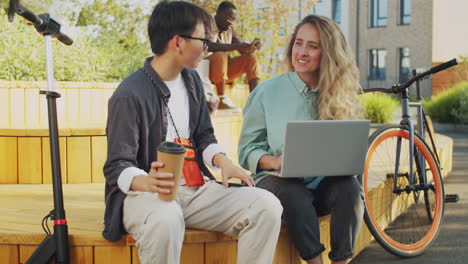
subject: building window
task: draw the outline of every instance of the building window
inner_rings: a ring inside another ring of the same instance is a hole
[[[315,5],[315,6],[311,8],[310,13],[312,14],[323,15],[323,2],[322,0],[318,0]]]
[[[384,49],[373,49],[369,51],[369,75],[368,80],[386,80],[386,66],[385,68],[386,61],[385,63],[387,51]]]
[[[336,24],[341,24],[341,18],[342,20],[341,13],[341,0],[333,0],[332,5],[332,17]]]
[[[411,23],[411,0],[400,0],[399,3],[399,23],[403,25],[407,25]]]
[[[385,27],[387,24],[387,0],[370,0],[370,19],[371,21],[370,26],[373,27]]]
[[[405,47],[406,48],[399,48],[399,82],[401,83],[405,82],[409,79],[410,71],[410,53],[409,48]]]

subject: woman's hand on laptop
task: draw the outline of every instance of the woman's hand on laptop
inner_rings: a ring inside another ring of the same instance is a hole
[[[259,163],[259,165],[260,169],[267,170],[280,170],[282,166],[283,156],[284,155],[277,157],[270,155],[264,155],[260,158]]]

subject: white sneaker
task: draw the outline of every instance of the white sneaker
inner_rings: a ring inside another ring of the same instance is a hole
[[[240,111],[241,109],[234,104],[229,97],[224,95],[219,97],[220,101],[218,107],[219,110],[229,110]]]

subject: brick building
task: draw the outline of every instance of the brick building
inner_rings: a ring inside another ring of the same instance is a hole
[[[361,83],[364,88],[371,87],[387,87],[407,79],[410,70],[414,68],[428,68],[432,66],[459,56],[468,56],[468,28],[464,19],[468,11],[468,1],[464,0],[318,0],[316,6],[308,11],[333,18],[341,27],[356,54],[356,58],[361,74]],[[444,72],[424,81],[421,84],[423,97],[428,97],[450,87],[452,74]]]

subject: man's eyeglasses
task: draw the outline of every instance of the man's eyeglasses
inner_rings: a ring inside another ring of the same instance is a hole
[[[190,39],[199,40],[203,42],[203,49],[207,49],[208,47],[208,42],[210,41],[209,39],[201,38],[194,37],[186,35],[178,35],[181,37],[186,39]]]

